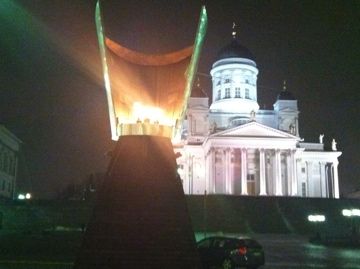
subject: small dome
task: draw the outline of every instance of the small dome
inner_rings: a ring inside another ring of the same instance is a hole
[[[292,93],[286,90],[281,91],[278,95],[277,100],[296,100],[296,99],[292,94]]]
[[[220,60],[228,58],[244,58],[249,59],[255,61],[255,58],[251,52],[247,48],[243,46],[234,38],[231,42],[220,50],[217,56],[216,60]]]
[[[191,97],[204,98],[208,97],[206,93],[202,88],[198,87],[194,87],[192,90],[191,95]]]
[[[195,82],[192,88],[191,95],[191,97],[203,98],[207,98],[208,97],[207,93],[203,90],[200,84],[200,81],[198,77],[196,83]]]

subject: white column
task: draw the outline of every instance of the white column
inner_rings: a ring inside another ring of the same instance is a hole
[[[216,158],[217,150],[214,148],[213,147],[212,154],[212,159],[211,157],[212,163],[212,168],[211,170],[212,174],[211,187],[211,191],[214,195],[216,192],[216,181],[215,183],[216,179]]]
[[[226,149],[222,149],[222,156],[223,178],[223,189],[225,194],[228,194],[229,176],[228,169],[228,152],[227,147]]]
[[[287,191],[286,195],[289,196],[293,195],[292,194],[292,183],[293,185],[292,178],[293,177],[292,170],[291,152],[291,150],[287,150],[289,151],[286,151],[286,179]]]
[[[338,173],[338,160],[335,160],[333,163],[333,177],[334,193],[334,198],[338,199],[339,197],[339,190]]]
[[[247,152],[246,148],[242,148],[241,151],[241,194],[244,195],[248,195],[247,186]]]
[[[291,164],[291,194],[292,196],[296,196],[298,194],[298,190],[297,173],[297,162],[295,158],[295,156],[296,150],[291,150],[290,154]]]
[[[188,116],[189,129],[188,127],[189,131],[189,135],[192,136],[193,134],[193,127],[192,116],[190,113]]]
[[[267,195],[266,184],[266,172],[265,155],[265,151],[262,147],[259,151],[260,157],[260,195]]]
[[[330,181],[329,179],[330,175],[329,174],[329,170],[328,163],[326,163],[324,164],[325,172],[326,188],[327,198],[331,198],[330,195],[330,191],[332,191],[332,186],[329,186],[329,181],[330,183],[332,180]]]
[[[232,154],[232,150],[231,148],[227,148],[226,151],[226,161],[227,179],[227,184],[226,193],[229,194],[233,194],[233,166],[231,160]]]
[[[276,175],[275,184],[275,195],[280,196],[284,195],[283,194],[282,190],[281,173],[281,152],[278,148],[275,152],[275,164],[276,170],[275,177]]]
[[[298,121],[298,117],[297,116],[295,120],[296,122],[296,136],[300,137],[299,136],[299,126],[297,125],[299,125]]]
[[[323,164],[322,162],[318,162],[319,168],[319,181],[320,193],[320,197],[325,197],[324,194],[324,177],[323,168]]]
[[[312,173],[313,171],[312,162],[308,161],[306,161],[307,180],[306,182],[307,192],[307,197],[313,197],[313,188]]]
[[[205,190],[203,190],[207,193],[209,193],[210,185],[210,159],[209,154],[210,156],[210,149],[205,155]]]

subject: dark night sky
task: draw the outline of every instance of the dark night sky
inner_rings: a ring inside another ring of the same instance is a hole
[[[48,0],[17,1],[1,0],[0,8],[0,121],[18,136],[23,142],[23,152],[20,158],[20,180],[23,186],[31,187],[37,197],[51,197],[66,184],[83,181],[91,172],[105,172],[109,158],[106,153],[112,149],[108,117],[94,22],[95,1],[86,0],[80,1]],[[249,48],[256,57],[259,70],[258,87],[258,101],[261,107],[271,108],[282,85],[282,80],[287,79],[288,88],[299,100],[300,118],[300,134],[307,142],[317,142],[320,133],[324,133],[327,148],[333,136],[337,141],[338,149],[344,153],[340,158],[340,192],[346,193],[360,187],[360,142],[359,75],[360,52],[360,1],[210,1],[206,2],[209,20],[208,31],[198,72],[208,74],[218,50],[230,41],[233,20],[239,25],[237,32],[242,44]],[[200,10],[201,1],[165,1],[114,1],[106,0],[103,6],[106,30],[110,37],[131,48],[145,52],[160,53],[182,48],[192,43]],[[209,78],[201,76],[202,85],[210,92]]]

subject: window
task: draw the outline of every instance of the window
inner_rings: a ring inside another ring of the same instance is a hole
[[[225,88],[225,98],[230,98],[230,88]]]
[[[241,94],[240,87],[236,87],[235,90],[235,98],[241,98]]]
[[[245,82],[247,84],[249,84],[249,79],[246,79]]]
[[[205,239],[201,241],[198,243],[198,248],[209,248],[211,244],[211,240],[209,239]]]
[[[218,80],[216,84],[216,86],[220,86],[221,84],[221,80]]]
[[[250,99],[249,89],[245,89],[245,97],[246,99]]]
[[[247,180],[250,181],[255,181],[255,175],[253,174],[248,174],[247,176]]]
[[[216,100],[220,100],[221,98],[221,90],[218,90],[217,95],[217,96]]]
[[[304,182],[303,181],[301,185],[302,189],[302,197],[306,197],[306,183]]]
[[[4,157],[3,166],[3,171],[7,173],[8,173],[9,165],[9,160],[7,154],[4,154],[3,159]]]
[[[230,83],[230,79],[229,78],[225,78],[224,83]]]
[[[302,173],[305,173],[306,172],[305,167],[302,167],[301,170]]]

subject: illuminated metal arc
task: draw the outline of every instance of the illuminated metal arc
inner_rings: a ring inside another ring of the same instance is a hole
[[[97,1],[96,5],[95,16],[95,20],[97,32],[99,47],[102,65],[104,79],[108,106],[110,121],[111,132],[113,141],[118,139],[117,127],[117,123],[114,105],[112,98],[110,80],[108,68],[106,55],[106,51],[104,33],[104,29],[102,21],[101,10],[100,5],[100,1]]]
[[[207,16],[205,6],[202,7],[194,45],[174,52],[161,55],[145,54],[128,49],[106,37],[102,20],[100,2],[99,0],[96,5],[95,17],[102,65],[111,126],[112,139],[117,140],[120,135],[160,135],[175,138],[180,136],[188,101],[192,88],[207,27]],[[158,115],[159,119],[150,119],[149,114]],[[145,111],[153,111],[152,114]]]
[[[145,54],[137,51],[131,50],[106,37],[105,38],[105,43],[109,49],[113,52],[118,56],[132,63],[140,65],[144,65],[159,66],[168,65],[180,62],[190,56],[193,52],[193,45],[180,50],[173,52],[165,54]]]
[[[189,66],[187,70],[187,82],[183,100],[183,109],[181,113],[179,121],[175,129],[174,137],[180,136],[182,125],[185,117],[188,101],[190,97],[192,88],[197,70],[199,60],[201,51],[205,37],[207,29],[207,22],[208,24],[206,7],[202,6],[200,14],[200,18],[196,35],[195,39],[194,50]]]

